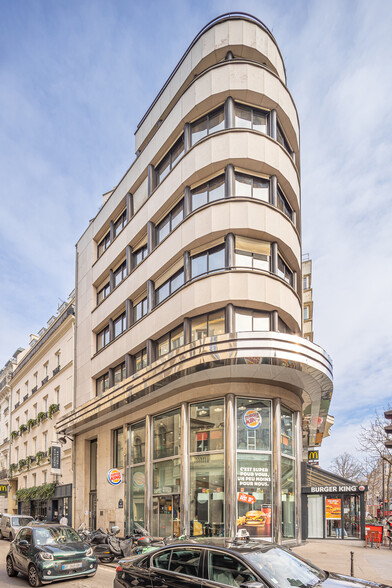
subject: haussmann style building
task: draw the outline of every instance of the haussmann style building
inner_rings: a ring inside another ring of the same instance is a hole
[[[126,534],[139,521],[155,535],[230,536],[245,527],[250,535],[280,542],[301,540],[301,463],[309,448],[320,444],[324,433],[332,390],[332,362],[324,350],[302,336],[301,224],[299,122],[294,101],[286,85],[286,69],[276,41],[265,25],[249,15],[231,14],[213,20],[196,36],[135,130],[136,159],[112,192],[105,194],[103,206],[77,243],[76,276],[76,336],[74,410],[58,417],[57,432],[72,439],[77,458],[73,474],[73,526],[84,521],[92,527],[120,524]]]

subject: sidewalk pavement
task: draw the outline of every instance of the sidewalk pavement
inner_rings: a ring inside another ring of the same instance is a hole
[[[354,575],[355,577],[386,584],[392,587],[392,550],[386,547],[381,547],[381,549],[371,548],[365,548],[363,541],[335,540],[332,539],[328,540],[308,540],[305,544],[291,548],[294,552],[315,564],[323,570],[350,575],[350,551],[354,552]]]

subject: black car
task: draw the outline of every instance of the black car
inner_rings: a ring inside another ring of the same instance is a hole
[[[8,576],[16,576],[19,572],[26,575],[31,586],[41,586],[42,582],[47,583],[64,579],[85,576],[92,576],[96,573],[97,563],[91,547],[81,539],[73,528],[56,524],[40,524],[21,528],[11,545],[6,560],[6,568]]]
[[[179,542],[138,557],[121,560],[117,567],[114,588],[178,588],[182,587],[203,588],[216,588],[230,586],[245,588],[311,588],[317,586],[321,588],[348,588],[381,587],[388,588],[383,585],[323,571],[287,549],[274,544],[255,542],[218,541],[208,540],[201,542],[193,541]]]

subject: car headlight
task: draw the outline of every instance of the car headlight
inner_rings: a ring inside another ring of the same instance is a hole
[[[54,557],[52,553],[46,552],[40,552],[39,555],[41,559],[46,560],[54,560]]]
[[[90,557],[91,556],[93,555],[93,549],[90,547],[86,552],[86,556]]]

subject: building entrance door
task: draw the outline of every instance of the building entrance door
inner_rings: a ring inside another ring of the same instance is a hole
[[[360,514],[360,500],[359,496],[355,495],[345,495],[343,505],[344,503],[344,537],[358,538],[359,539],[361,535]]]
[[[180,494],[174,494],[172,495],[159,495],[153,496],[153,508],[152,535],[163,537],[173,535],[180,536]]]
[[[96,514],[97,496],[96,492],[90,492],[89,495],[89,528],[91,531],[96,529]]]

